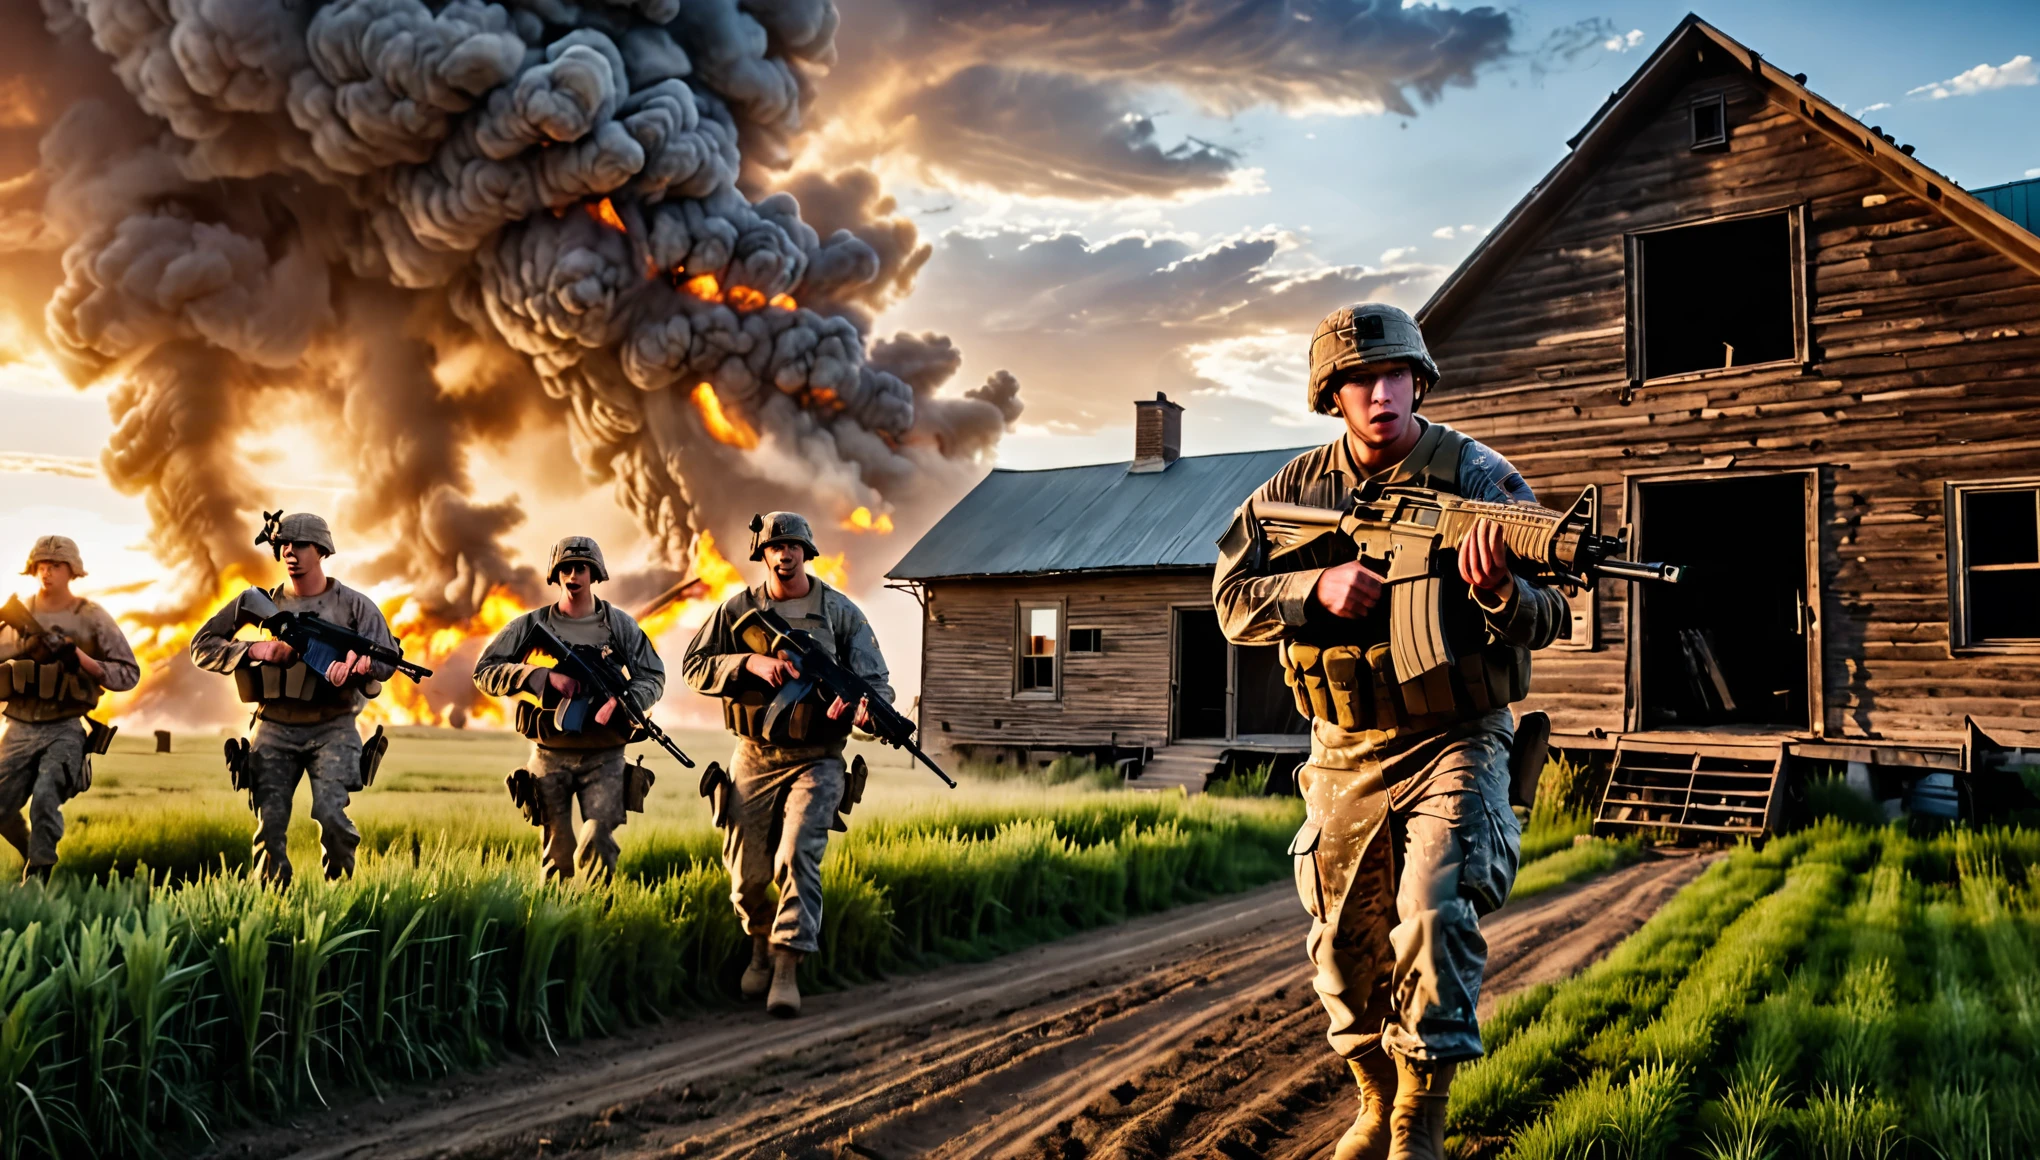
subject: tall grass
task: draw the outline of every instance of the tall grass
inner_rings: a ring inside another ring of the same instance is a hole
[[[205,858],[181,864],[175,874],[125,874],[117,860],[96,873],[0,890],[0,1156],[148,1156],[178,1152],[223,1126],[329,1098],[335,1085],[406,1082],[642,1022],[685,1005],[731,998],[747,950],[712,843],[680,827],[640,836],[613,888],[541,883],[528,850],[446,839],[366,842],[356,876],[334,884],[303,876],[281,896],[237,874],[204,874]],[[1298,802],[1211,802],[1168,795],[1112,795],[1029,809],[978,803],[877,820],[834,843],[822,869],[827,902],[821,952],[802,964],[810,983],[842,983],[941,958],[977,957],[1010,946],[1282,877]]]

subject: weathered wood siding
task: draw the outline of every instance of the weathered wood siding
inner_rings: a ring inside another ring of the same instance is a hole
[[[1169,734],[1171,606],[1210,603],[1210,573],[1200,572],[1033,579],[941,581],[929,583],[928,619],[924,625],[922,735],[946,749],[960,742],[1008,745],[1110,745],[1164,745]],[[1017,610],[1022,603],[1066,601],[1063,646],[1071,627],[1102,629],[1103,654],[1064,654],[1060,697],[1053,700],[1014,695]]]
[[[1548,502],[1562,502],[1588,482],[1602,486],[1604,532],[1622,524],[1625,474],[1665,470],[1819,467],[1826,735],[1947,745],[1960,743],[1963,715],[2040,717],[2040,656],[1950,656],[1942,482],[2040,474],[2040,281],[1823,138],[1740,76],[1695,80],[1582,188],[1571,205],[1450,323],[1429,336],[1445,377],[1424,410],[1497,447],[1519,467]],[[1627,391],[1624,231],[1806,204],[1813,367],[1717,374]],[[1602,585],[1600,651],[1540,653],[1531,705],[1549,710],[1559,731],[1623,728],[1625,585]],[[1701,90],[1726,90],[1732,143],[1726,153],[1689,150],[1687,99]]]

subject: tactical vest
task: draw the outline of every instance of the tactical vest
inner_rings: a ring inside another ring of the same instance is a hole
[[[1447,636],[1458,659],[1407,682],[1398,681],[1388,640],[1389,622],[1385,607],[1358,621],[1331,625],[1283,643],[1279,656],[1300,715],[1335,724],[1346,731],[1423,732],[1503,707],[1528,695],[1531,656],[1526,648],[1486,641],[1484,614],[1461,587],[1445,595],[1442,612]],[[1459,462],[1469,438],[1446,427],[1411,484],[1459,495]]]
[[[17,658],[0,665],[0,699],[8,702],[13,715],[31,721],[53,721],[82,715],[96,706],[102,691],[98,683],[79,671],[57,664],[38,662],[30,658]]]
[[[848,740],[854,725],[854,712],[847,709],[840,719],[831,720],[818,693],[810,693],[782,715],[777,734],[767,737],[764,727],[766,712],[779,690],[763,687],[754,678],[744,677],[738,692],[723,698],[725,728],[738,736],[757,743],[792,747],[820,747],[840,744]],[[822,612],[814,616],[786,617],[791,627],[806,630],[818,640],[826,639],[834,644],[839,661],[846,650]],[[818,610],[826,610],[825,594],[817,603]],[[780,606],[781,615],[785,615],[784,605]]]
[[[351,692],[346,686],[334,686],[322,673],[314,672],[301,658],[283,666],[267,663],[244,665],[235,669],[233,674],[237,696],[241,702],[258,705],[258,717],[281,724],[318,724],[356,711]],[[371,679],[359,686],[362,694],[373,697],[381,691],[381,683]],[[280,586],[268,592],[272,599],[278,598],[285,589]]]
[[[515,705],[513,727],[518,734],[547,749],[602,749],[620,747],[644,738],[621,710],[613,712],[610,725],[595,725],[591,718],[584,729],[570,733],[559,728],[557,713],[565,704],[564,698],[549,707],[520,696]],[[604,643],[613,646],[616,635],[608,604],[600,605],[604,612],[603,626],[608,639]],[[547,699],[549,695],[541,693],[541,699]],[[542,609],[537,615],[546,615]]]

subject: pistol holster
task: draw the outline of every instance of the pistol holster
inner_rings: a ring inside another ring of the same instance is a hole
[[[363,743],[360,760],[361,787],[365,789],[373,784],[380,765],[388,750],[389,740],[383,726],[378,724],[370,737]]]
[[[644,764],[644,758],[642,754],[625,771],[624,802],[627,812],[644,813],[648,794],[656,780],[654,772]]]
[[[1534,807],[1542,772],[1546,763],[1549,750],[1550,724],[1548,715],[1541,710],[1520,714],[1515,724],[1515,736],[1510,755],[1510,803],[1528,809]]]
[[[846,817],[861,800],[868,780],[868,766],[863,754],[853,755],[846,772],[843,791],[831,828],[834,832],[848,832]]]
[[[729,775],[718,762],[710,762],[702,773],[698,790],[710,805],[713,825],[720,829],[730,825],[734,810],[734,785]]]
[[[108,725],[88,716],[83,719],[88,733],[85,750],[88,755],[103,755],[108,752],[112,741],[119,727]]]
[[[542,828],[545,824],[545,813],[543,800],[538,789],[537,780],[527,770],[520,768],[506,776],[505,783],[511,800],[529,824]]]

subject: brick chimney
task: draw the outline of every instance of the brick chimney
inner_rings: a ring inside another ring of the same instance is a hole
[[[1181,406],[1168,400],[1165,394],[1158,391],[1154,399],[1136,401],[1135,456],[1129,471],[1139,473],[1164,471],[1179,458],[1181,451]]]

